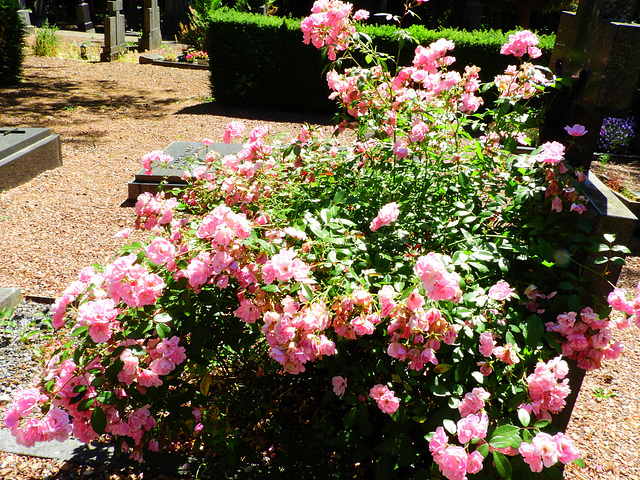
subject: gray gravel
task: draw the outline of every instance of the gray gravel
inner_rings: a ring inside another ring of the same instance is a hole
[[[9,318],[0,317],[0,403],[5,403],[11,400],[11,394],[15,389],[32,384],[40,370],[40,364],[38,360],[42,346],[45,345],[52,332],[50,325],[50,305],[31,301],[23,301],[15,309],[13,315]]]

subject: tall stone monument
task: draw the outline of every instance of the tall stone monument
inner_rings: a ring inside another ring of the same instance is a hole
[[[575,80],[571,91],[565,93],[551,106],[545,122],[545,127],[541,133],[542,140],[566,140],[564,125],[582,124],[592,134],[574,139],[580,148],[567,153],[567,161],[576,166],[588,166],[596,145],[601,124],[604,117],[624,117],[628,115],[634,97],[637,93],[640,74],[640,25],[612,20],[619,19],[632,20],[623,12],[636,12],[640,0],[624,0],[624,9],[611,8],[611,0],[580,0],[576,14],[563,11],[550,64],[551,71],[558,76],[571,75]]]
[[[108,62],[116,59],[121,54],[126,52],[125,27],[124,15],[120,12],[123,7],[123,0],[113,0],[107,2],[107,8],[110,14],[104,21],[104,45],[100,59],[104,62]]]
[[[160,47],[162,43],[162,39],[160,27],[160,14],[158,4],[158,0],[144,0],[143,17],[143,31],[140,48],[141,51],[155,50]]]
[[[85,2],[81,2],[76,6],[77,20],[77,24],[80,31],[94,33],[95,29],[91,18],[89,4]]]
[[[574,81],[570,90],[562,93],[550,106],[545,117],[545,125],[541,132],[541,141],[557,140],[566,144],[568,136],[564,130],[565,125],[581,124],[586,127],[588,134],[572,139],[577,145],[566,150],[565,159],[574,166],[588,169],[596,147],[602,121],[606,116],[623,117],[628,115],[633,98],[637,94],[640,74],[640,25],[627,23],[631,18],[621,17],[621,11],[636,12],[640,0],[580,0],[577,13],[563,12],[558,30],[550,67],[556,76],[572,76]],[[603,233],[616,233],[616,243],[627,245],[638,220],[590,171],[584,186],[584,191],[590,202],[585,218],[593,227],[591,234],[601,237]],[[589,289],[594,293],[606,296],[612,289],[611,284],[616,284],[621,269],[620,265],[608,263],[594,266],[584,274],[589,280]],[[584,370],[576,367],[574,361],[570,361],[571,369],[569,377],[570,394],[565,400],[567,405],[554,419],[554,425],[562,431],[566,428],[584,376]],[[626,8],[611,7],[616,3]]]

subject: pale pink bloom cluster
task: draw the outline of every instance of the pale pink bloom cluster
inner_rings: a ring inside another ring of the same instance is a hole
[[[56,299],[50,310],[52,317],[52,326],[57,329],[63,326],[68,306],[72,303],[82,294],[84,293],[89,285],[101,285],[103,281],[103,276],[95,271],[93,267],[85,267],[79,274],[78,279],[70,284],[60,297]]]
[[[460,279],[457,274],[448,272],[444,264],[439,256],[431,251],[428,255],[419,257],[414,267],[414,271],[421,281],[428,297],[434,301],[449,300],[456,303],[460,301],[462,294],[459,284]]]
[[[110,340],[113,332],[119,330],[119,323],[116,318],[120,311],[116,309],[113,299],[107,298],[88,302],[81,304],[78,308],[78,315],[77,324],[80,326],[88,326],[89,337],[96,343],[104,343]]]
[[[564,127],[565,131],[571,136],[574,137],[578,137],[583,136],[588,132],[585,128],[585,127],[579,124],[575,124],[572,126],[568,125]]]
[[[332,92],[329,96],[329,100],[339,98],[340,102],[346,107],[348,113],[356,118],[366,113],[370,107],[377,105],[382,107],[382,100],[387,100],[391,98],[390,94],[387,90],[381,89],[371,91],[367,89],[363,91],[361,87],[361,82],[383,83],[390,80],[389,74],[377,66],[367,70],[356,68],[346,69],[344,73],[340,74],[333,70],[327,73],[327,79],[328,85]]]
[[[640,329],[640,282],[639,282],[636,289],[636,294],[634,298],[630,299],[627,293],[624,289],[618,288],[614,289],[608,296],[607,300],[609,305],[615,310],[633,317],[636,326]],[[618,323],[618,328],[623,328],[629,325],[629,319],[627,316],[623,321]]]
[[[558,174],[565,174],[568,170],[563,162],[565,148],[561,143],[553,141],[542,144],[542,151],[536,156],[536,160],[546,164],[545,177],[549,183],[545,191],[545,198],[552,198],[551,211],[561,212],[565,202],[571,204],[570,211],[574,211],[580,214],[586,211],[587,198],[582,195],[578,195],[576,190],[572,183],[558,180]],[[577,180],[580,181],[579,175]]]
[[[513,297],[514,293],[512,289],[508,283],[503,280],[500,280],[494,285],[489,289],[488,294],[489,298],[498,301],[503,301],[507,300],[512,297]]]
[[[177,268],[176,263],[176,258],[177,250],[174,244],[165,238],[159,236],[154,238],[150,244],[145,249],[145,255],[149,260],[158,265],[166,265],[169,271],[173,271]]]
[[[162,385],[163,381],[160,377],[165,376],[172,372],[178,365],[186,360],[186,351],[183,346],[179,346],[180,338],[175,336],[170,339],[154,339],[141,346],[146,350],[146,355],[142,356],[134,354],[130,348],[125,348],[119,357],[123,364],[123,369],[118,375],[118,380],[129,386],[135,382],[142,387],[154,387]],[[139,343],[129,342],[133,345],[139,345]]]
[[[570,393],[568,381],[565,377],[569,372],[568,364],[559,356],[546,363],[542,362],[537,362],[534,372],[526,378],[529,396],[531,402],[523,404],[520,407],[531,413],[535,414],[539,419],[550,419],[552,414],[556,414],[560,412],[566,404],[565,399]]]
[[[170,163],[174,159],[170,156],[165,154],[161,151],[154,151],[144,155],[142,159],[142,164],[145,169],[145,173],[148,175],[152,175],[152,168],[155,164],[155,166],[164,165]]]
[[[437,308],[424,308],[426,304],[424,297],[415,289],[402,303],[398,303],[393,300],[395,293],[393,287],[386,285],[378,293],[381,318],[390,317],[387,333],[390,337],[387,351],[388,355],[401,361],[409,361],[409,368],[413,370],[422,370],[427,363],[438,365],[438,360],[435,354],[440,347],[442,342],[449,344],[454,343],[457,336],[456,328],[445,319]]]
[[[449,438],[442,427],[437,427],[436,431],[429,442],[429,448],[435,462],[438,466],[443,476],[450,480],[467,480],[467,474],[474,474],[482,471],[484,458],[481,453],[475,450],[469,454],[463,446],[449,445]]]
[[[332,306],[333,314],[332,326],[334,330],[338,335],[347,339],[355,339],[359,336],[370,335],[374,333],[376,325],[380,323],[380,316],[373,311],[372,296],[366,290],[360,289],[350,294],[337,299]]]
[[[557,165],[564,160],[565,146],[559,142],[555,141],[545,142],[542,146],[542,151],[535,157],[537,161],[544,163],[553,165]]]
[[[400,400],[395,395],[395,393],[386,386],[381,384],[378,384],[371,388],[369,393],[369,397],[376,401],[378,406],[382,412],[389,414],[395,413],[399,406]]]
[[[307,44],[312,43],[316,48],[320,48],[324,46],[328,47],[328,58],[332,61],[336,59],[336,51],[344,51],[349,45],[351,36],[355,32],[355,28],[349,18],[352,10],[352,4],[344,3],[339,0],[317,0],[312,7],[312,14],[301,21],[301,27],[303,34],[303,41]],[[365,18],[364,14],[359,11],[357,20]]]
[[[144,192],[138,198],[135,207],[136,214],[138,217],[135,222],[136,228],[150,230],[157,226],[170,224],[174,217],[174,210],[177,205],[177,200],[174,198],[165,199],[164,193],[158,193],[155,196],[148,192]]]
[[[606,359],[617,359],[623,349],[619,341],[614,341],[611,329],[611,322],[608,318],[600,319],[597,313],[589,307],[585,307],[579,312],[566,312],[557,316],[556,321],[544,323],[547,331],[556,332],[563,336],[564,340],[561,345],[563,355],[568,358],[577,360],[578,366],[586,370],[592,370],[601,367],[602,361]],[[610,293],[610,299],[614,297]]]
[[[245,131],[245,126],[243,122],[239,121],[232,121],[227,125],[223,134],[223,142],[226,144],[230,144],[234,138],[239,138]]]
[[[397,221],[399,214],[398,204],[395,202],[390,202],[392,203],[385,204],[379,211],[376,217],[371,221],[370,226],[371,231],[375,231],[382,227],[390,224]]]
[[[268,285],[277,280],[281,282],[286,282],[293,279],[299,282],[309,282],[309,266],[297,257],[297,252],[292,249],[282,249],[279,253],[275,255],[263,265],[261,273],[263,282]]]
[[[532,472],[541,472],[544,467],[548,468],[554,465],[559,461],[564,464],[570,463],[580,457],[578,449],[574,445],[572,440],[561,432],[553,436],[540,431],[533,439],[531,443],[522,443],[518,450],[523,457],[524,461],[528,464]]]
[[[154,305],[157,299],[162,295],[165,285],[164,281],[159,275],[149,272],[147,268],[143,264],[137,263],[137,255],[133,254],[129,254],[116,260],[105,268],[103,286],[108,296],[115,302],[123,301],[127,305],[131,307],[139,307],[147,305]]]
[[[102,404],[96,398],[97,393],[93,383],[95,376],[87,372],[92,370],[103,371],[99,356],[94,358],[92,362],[84,368],[80,368],[70,359],[60,363],[58,357],[54,357],[46,366],[45,382],[54,381],[53,390],[56,394],[52,399],[53,409],[41,420],[33,417],[24,422],[22,426],[16,426],[15,436],[28,442],[56,439],[65,440],[71,432],[80,441],[88,443],[98,437],[91,425],[92,410],[99,407],[104,410],[107,418],[106,433],[118,436],[127,436],[134,439],[135,447],[130,458],[141,459],[141,442],[146,433],[156,425],[155,419],[151,416],[148,406],[129,410],[124,414],[118,411],[114,406]],[[125,347],[119,357],[123,364],[123,368],[118,375],[118,380],[126,385],[135,384],[140,393],[144,394],[147,387],[154,387],[163,384],[161,376],[165,376],[172,372],[176,366],[186,360],[186,351],[179,343],[180,339],[175,336],[169,339],[154,338],[148,341],[138,340],[129,340],[112,345],[115,347]],[[84,391],[83,399],[93,399],[92,409],[80,410],[77,398],[79,391]],[[39,422],[48,422],[50,429],[45,431],[40,427],[40,433],[37,437],[32,427]],[[131,345],[144,348],[145,354],[132,354]],[[123,390],[117,388],[116,392],[119,396],[126,395]],[[68,423],[70,414],[73,423]],[[41,436],[43,432],[50,432],[45,436]],[[24,415],[26,409],[20,408]]]
[[[494,82],[500,93],[500,98],[528,99],[534,96],[544,87],[549,83],[543,72],[529,63],[526,63],[518,67],[511,65],[507,67],[502,75],[499,75],[494,78]]]
[[[51,408],[44,417],[33,416],[36,409],[48,400],[46,396],[41,394],[39,390],[34,388],[15,390],[12,395],[13,402],[7,407],[4,413],[4,426],[10,429],[18,444],[28,447],[32,446],[37,442],[56,440],[62,442],[68,439],[72,430],[68,414],[62,409],[55,407]]]
[[[469,113],[475,112],[483,103],[481,98],[474,95],[479,88],[478,67],[472,66],[467,66],[462,77],[458,72],[441,70],[454,63],[455,58],[446,54],[455,46],[450,40],[441,39],[425,47],[420,45],[416,48],[412,66],[401,69],[396,77],[392,79],[392,88],[398,100],[406,101],[413,98],[417,98],[430,102],[442,96],[449,96],[453,99],[449,102],[462,112]]]
[[[288,296],[282,300],[278,311],[271,310],[264,313],[262,331],[265,335],[270,348],[269,355],[281,364],[288,373],[297,374],[305,371],[305,363],[314,361],[320,357],[337,354],[335,343],[328,338],[324,332],[331,325],[329,312],[324,304],[316,302],[302,306],[294,299]]]
[[[513,55],[516,57],[521,57],[527,54],[532,58],[537,58],[542,55],[542,51],[537,47],[539,40],[535,34],[527,30],[523,30],[509,36],[509,41],[502,46],[500,53],[506,55]]]
[[[480,335],[479,342],[479,352],[485,357],[495,356],[495,357],[508,365],[513,365],[520,362],[518,346],[508,343],[503,346],[496,346],[494,335],[491,331],[485,331]],[[492,364],[485,361],[477,363],[481,368],[480,370],[483,375],[488,376],[493,372]]]
[[[490,399],[490,394],[483,387],[476,387],[470,392],[465,394],[465,395],[458,407],[460,414],[463,418],[476,413],[481,410],[484,409],[486,400]]]

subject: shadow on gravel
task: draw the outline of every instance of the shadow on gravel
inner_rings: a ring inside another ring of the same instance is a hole
[[[183,114],[190,115],[211,115],[234,118],[241,118],[249,120],[256,120],[270,122],[307,123],[322,125],[331,125],[332,123],[330,114],[281,111],[269,109],[230,105],[219,104],[215,102],[208,102],[183,108],[175,113],[177,115]]]
[[[36,74],[26,74],[22,83],[8,88],[0,89],[0,110],[4,110],[13,115],[46,117],[70,112],[79,107],[83,107],[102,115],[107,114],[118,115],[125,110],[128,116],[134,118],[148,118],[152,116],[163,116],[163,107],[181,102],[180,94],[176,92],[175,98],[154,98],[145,91],[132,89],[113,80],[97,80],[93,82],[77,82],[63,81]],[[24,101],[35,97],[39,99],[38,108],[33,108],[32,104]]]

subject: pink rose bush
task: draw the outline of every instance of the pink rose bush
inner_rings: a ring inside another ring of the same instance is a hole
[[[267,125],[247,131],[241,122],[232,122],[221,135],[224,142],[239,141],[240,151],[224,156],[209,148],[204,159],[186,167],[184,189],[141,195],[135,205],[137,236],[146,240],[125,245],[109,263],[84,268],[50,308],[55,331],[38,384],[16,392],[3,415],[5,426],[25,445],[72,435],[85,443],[106,435],[132,458],[142,462],[145,451],[176,450],[222,458],[242,469],[257,464],[266,470],[294,451],[293,465],[321,465],[315,471],[411,477],[415,472],[438,478],[516,478],[578,460],[578,450],[555,422],[568,405],[572,370],[597,368],[621,353],[615,330],[640,322],[640,301],[617,289],[609,295],[608,305],[626,315],[621,321],[610,317],[605,299],[590,291],[584,268],[589,253],[603,254],[586,270],[606,269],[624,253],[611,236],[599,240],[580,214],[589,208],[581,183],[585,175],[564,160],[565,145],[545,141],[530,154],[514,154],[514,142],[527,142],[521,111],[511,105],[534,96],[553,82],[538,69],[524,63],[487,85],[481,84],[479,67],[455,65],[455,44],[446,39],[415,47],[411,64],[392,73],[358,28],[367,15],[338,0],[320,0],[302,23],[304,41],[326,49],[330,60],[357,52],[371,57],[370,67],[328,68],[327,81],[333,98],[344,111],[332,137],[307,124],[288,139],[274,139]],[[502,52],[519,58],[539,56],[537,38],[529,31],[512,35]],[[479,94],[492,87],[502,106],[499,119]],[[143,159],[147,168],[163,157],[154,151]]]

